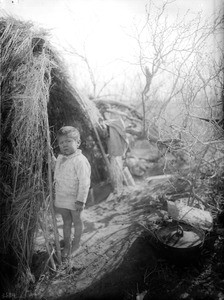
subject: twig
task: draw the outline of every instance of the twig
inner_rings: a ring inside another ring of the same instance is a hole
[[[57,227],[57,222],[54,211],[53,202],[53,194],[52,179],[51,160],[51,153],[50,136],[49,129],[48,116],[46,112],[46,123],[47,129],[46,127],[47,135],[48,154],[48,177],[49,189],[50,205],[50,209],[52,217],[54,234],[55,238],[56,250],[58,263],[61,264],[62,260],[61,259],[61,252],[59,239],[59,235]]]
[[[39,223],[43,233],[45,239],[45,243],[47,251],[49,255],[49,259],[51,263],[53,269],[56,270],[56,266],[51,252],[50,249],[50,248],[47,235],[46,236],[46,231],[43,227],[42,222],[39,218]]]

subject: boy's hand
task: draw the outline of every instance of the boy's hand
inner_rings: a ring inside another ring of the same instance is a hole
[[[84,203],[79,201],[76,201],[75,204],[75,208],[77,212],[82,212],[84,208]]]

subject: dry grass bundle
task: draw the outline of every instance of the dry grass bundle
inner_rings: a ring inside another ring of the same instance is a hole
[[[1,175],[1,206],[4,213],[1,225],[1,248],[6,254],[11,250],[16,259],[19,278],[26,277],[25,283],[29,284],[28,276],[33,252],[33,239],[37,224],[38,212],[40,207],[45,199],[43,199],[43,191],[46,187],[44,176],[46,166],[48,146],[47,143],[47,131],[49,128],[48,122],[47,107],[51,82],[51,70],[53,66],[52,58],[49,52],[43,48],[41,52],[37,51],[37,41],[45,41],[45,32],[36,33],[32,31],[32,24],[20,22],[10,18],[6,20],[0,20],[0,32],[2,43],[2,51],[1,55],[2,69],[2,99],[1,110],[2,114],[1,127],[1,166],[2,170]],[[25,291],[27,287],[23,280],[22,285]]]

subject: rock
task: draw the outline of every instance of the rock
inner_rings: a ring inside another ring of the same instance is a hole
[[[140,159],[144,159],[152,162],[157,161],[160,157],[161,156],[159,151],[156,145],[151,143],[147,140],[139,140],[137,141],[136,141],[134,146],[132,150],[131,148],[130,156],[136,157]]]
[[[142,161],[141,161],[136,157],[128,157],[126,160],[126,164],[130,171],[132,175],[134,175],[140,177],[144,175],[145,171],[145,166],[143,169],[142,165],[143,165]]]
[[[180,295],[180,299],[185,299],[189,297],[189,293],[184,293]]]

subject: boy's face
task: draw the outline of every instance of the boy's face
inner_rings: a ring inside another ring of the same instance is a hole
[[[79,142],[76,140],[70,137],[66,136],[59,136],[58,139],[58,143],[61,153],[66,156],[70,155],[76,152],[76,151],[79,146]]]

